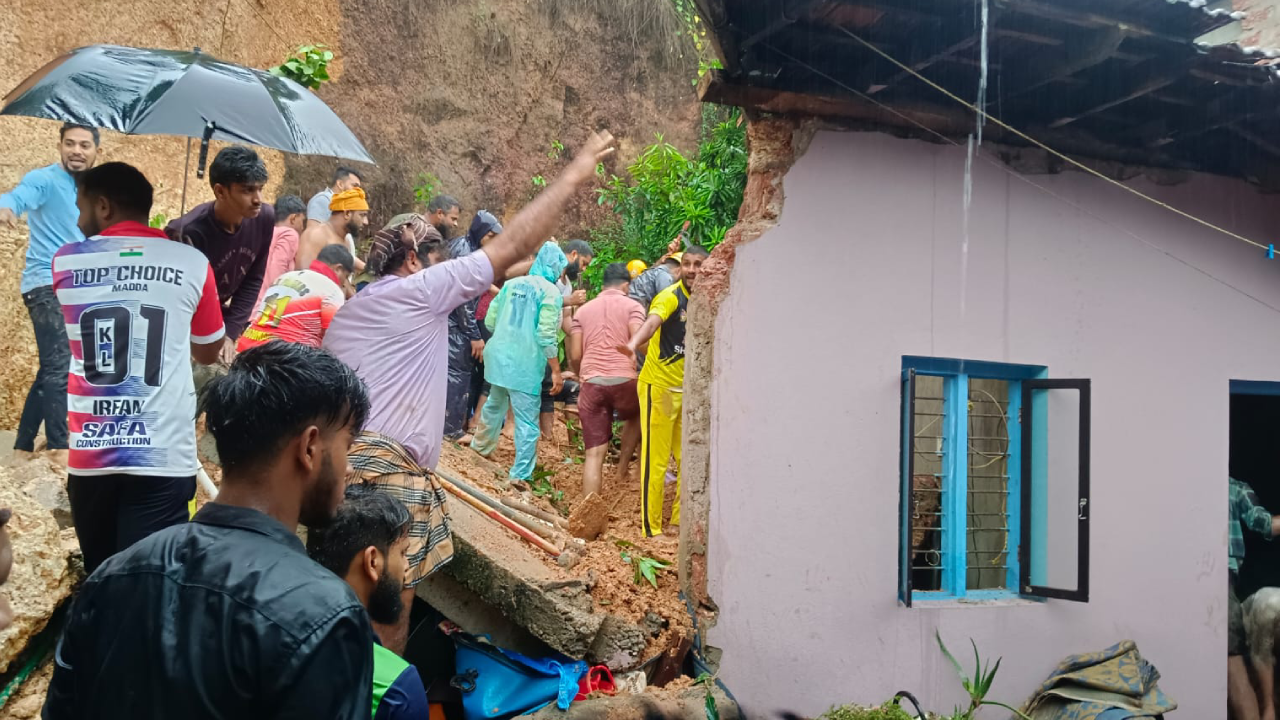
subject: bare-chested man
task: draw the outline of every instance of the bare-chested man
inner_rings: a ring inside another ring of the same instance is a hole
[[[345,237],[348,233],[357,238],[368,223],[368,209],[367,196],[362,188],[356,187],[334,195],[330,202],[331,214],[328,221],[308,227],[301,237],[295,260],[295,269],[307,269],[326,245],[347,245]]]

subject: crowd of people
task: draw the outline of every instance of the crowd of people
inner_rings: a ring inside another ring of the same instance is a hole
[[[367,190],[358,171],[343,167],[307,202],[289,194],[264,203],[267,167],[251,148],[230,145],[215,155],[208,172],[213,198],[160,229],[149,226],[154,189],[142,172],[124,162],[95,163],[100,139],[94,128],[67,123],[59,134],[60,161],[29,173],[0,200],[0,221],[12,225],[25,214],[31,234],[21,289],[36,333],[40,367],[25,404],[14,453],[32,454],[41,424],[51,456],[66,465],[73,520],[90,576],[76,598],[61,640],[44,717],[427,717],[424,681],[403,657],[415,587],[454,556],[444,489],[432,474],[447,439],[491,455],[505,426],[515,440],[512,485],[527,490],[540,440],[552,431],[557,402],[579,417],[585,449],[584,495],[600,491],[606,451],[621,421],[618,481],[628,488],[630,460],[639,449],[639,500],[646,534],[663,533],[663,476],[679,459],[685,313],[706,250],[676,240],[656,266],[613,264],[603,269],[603,290],[593,299],[575,284],[595,258],[590,243],[550,238],[565,206],[613,148],[609,133],[592,134],[561,176],[505,223],[482,209],[456,238],[462,206],[448,194],[431,199],[425,212],[396,215],[361,244],[370,222]],[[218,497],[191,515],[199,465],[195,418],[202,416],[223,472]],[[667,530],[679,522],[677,500]],[[305,549],[295,532],[308,527]]]

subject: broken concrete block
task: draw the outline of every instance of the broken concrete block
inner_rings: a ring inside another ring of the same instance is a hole
[[[613,615],[606,616],[592,645],[588,657],[591,662],[604,665],[613,670],[620,670],[633,667],[641,660],[647,644],[647,636],[645,630],[638,625]]]
[[[71,553],[63,546],[59,526],[52,513],[22,489],[9,468],[0,468],[0,507],[12,508],[13,516],[6,526],[12,541],[13,567],[4,589],[9,599],[13,613],[12,625],[0,633],[0,673],[4,673],[31,640],[43,629],[58,606],[69,597],[79,575],[69,560]]]
[[[585,497],[573,510],[568,521],[568,529],[573,536],[589,541],[596,539],[607,529],[609,508],[606,502],[598,494],[593,492]]]

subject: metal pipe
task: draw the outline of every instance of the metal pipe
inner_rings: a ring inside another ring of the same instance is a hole
[[[560,550],[546,540],[515,522],[487,505],[479,499],[465,492],[441,475],[438,479],[448,492],[470,505],[480,513],[487,516],[515,533],[523,539],[554,557],[560,556]]]
[[[437,468],[436,473],[490,508],[527,529],[548,540],[561,540],[559,536],[554,533],[552,529],[501,504],[485,493],[452,476],[443,473]]]
[[[528,514],[534,517],[550,523],[560,528],[567,528],[568,524],[564,518],[527,503],[504,497],[499,500],[504,505],[510,507]]]

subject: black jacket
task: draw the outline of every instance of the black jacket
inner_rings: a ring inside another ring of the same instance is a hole
[[[277,521],[254,510],[210,502],[198,512],[191,523],[162,530],[108,560],[83,584],[58,647],[55,668],[43,714],[46,720],[101,718],[131,719],[160,718],[249,720],[253,718],[331,718],[369,720],[372,704],[372,631],[365,611],[344,581],[308,558],[298,537]]]

